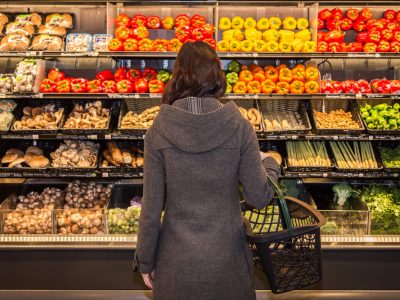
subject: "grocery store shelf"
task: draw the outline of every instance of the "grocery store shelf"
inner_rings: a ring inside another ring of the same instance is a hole
[[[358,172],[311,172],[313,171],[307,172],[293,172],[285,170],[283,176],[285,178],[346,178],[377,179],[388,178],[386,179],[395,178],[399,178],[400,174],[395,172],[373,171],[361,170]]]
[[[357,249],[362,248],[400,248],[400,236],[396,235],[378,235],[354,236],[356,235],[348,236],[322,235],[321,238],[322,247],[326,249],[338,249],[346,247],[347,248],[353,248]]]
[[[62,178],[119,178],[123,179],[125,178],[129,179],[130,178],[143,178],[143,170],[139,169],[117,168],[114,169],[110,168],[97,168],[90,169],[85,171],[81,169],[76,169],[64,170],[66,169],[58,170],[57,168],[37,169],[24,168],[19,170],[14,169],[9,171],[3,168],[0,172],[0,178],[53,178],[57,177]]]

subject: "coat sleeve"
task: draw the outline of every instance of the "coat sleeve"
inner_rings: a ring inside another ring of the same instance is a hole
[[[251,125],[246,123],[244,126],[244,134],[241,140],[241,150],[239,166],[239,179],[243,187],[244,198],[247,203],[252,206],[260,209],[266,206],[272,199],[274,192],[272,188],[267,181],[267,174],[277,180],[280,173],[280,168],[273,158],[269,157],[261,161],[259,146],[256,135]]]
[[[135,252],[137,267],[138,271],[145,274],[152,272],[155,267],[158,242],[161,226],[161,216],[164,205],[165,197],[165,165],[163,156],[160,152],[153,148],[151,141],[151,135],[147,134],[145,139],[144,160],[144,179],[143,196],[141,209],[141,213],[139,221],[139,229],[136,253]]]

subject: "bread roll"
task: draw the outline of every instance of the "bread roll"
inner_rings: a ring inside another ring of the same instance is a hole
[[[25,154],[31,154],[39,156],[42,156],[43,154],[43,150],[35,146],[31,146],[26,149]]]
[[[25,24],[30,24],[38,27],[39,26],[42,24],[42,20],[41,16],[36,13],[31,13],[29,14],[23,14],[17,15],[15,21],[18,22]]]
[[[66,35],[66,30],[64,27],[45,24],[47,25],[41,25],[38,30],[38,33],[41,34],[46,34],[51,35],[62,36]]]
[[[6,154],[1,160],[1,163],[4,164],[10,163],[14,161],[18,158],[18,155],[15,153],[8,153],[10,154]]]
[[[18,167],[22,167],[20,166],[24,161],[25,163],[25,159],[23,158],[18,158],[16,159],[8,165],[9,168]]]
[[[31,160],[28,162],[26,163],[32,168],[44,168],[48,166],[49,164],[49,159],[48,159],[45,157],[40,155],[38,156],[33,156]]]
[[[107,148],[108,152],[112,157],[112,159],[116,162],[120,164],[122,163],[123,159],[121,151],[118,147],[115,142],[108,142],[107,144]]]
[[[45,23],[51,25],[59,26],[67,28],[72,28],[73,26],[73,20],[71,15],[69,14],[63,14],[55,13],[47,16],[45,20]]]
[[[42,51],[46,50],[51,51],[61,51],[63,48],[63,40],[58,36],[53,36],[45,34],[41,34],[34,37],[33,41],[32,39],[31,49],[37,51]]]
[[[1,13],[0,14],[0,24],[5,25],[7,22],[8,24],[8,18],[5,14]]]
[[[0,42],[0,51],[26,51],[30,45],[30,41],[28,37],[23,35],[8,35],[4,37],[3,37]]]
[[[139,166],[139,168],[144,166],[144,158],[140,156],[136,158],[136,164],[138,168]]]
[[[12,22],[6,25],[6,33],[7,35],[11,34],[26,35],[31,35],[35,33],[33,25],[29,24],[25,24],[18,22]]]
[[[123,151],[122,154],[122,158],[123,158],[122,162],[125,164],[131,164],[132,162],[132,157],[131,153],[127,151]]]
[[[116,166],[120,166],[120,163],[119,163],[115,161],[114,161],[112,157],[108,151],[109,150],[104,150],[103,152],[103,156],[106,160],[107,161],[113,165]]]

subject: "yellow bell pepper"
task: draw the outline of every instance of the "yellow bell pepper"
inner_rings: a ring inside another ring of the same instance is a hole
[[[279,47],[278,48],[280,52],[290,52],[292,51],[291,42],[283,41],[279,43]]]
[[[297,22],[295,18],[291,17],[285,17],[283,21],[283,28],[287,30],[295,30],[297,25]]]
[[[258,40],[262,40],[263,39],[262,32],[261,31],[257,31],[256,38]]]
[[[297,38],[293,40],[291,44],[292,48],[294,52],[301,52],[304,46],[304,42],[301,39]]]
[[[232,28],[235,29],[243,29],[244,25],[244,20],[243,18],[239,16],[235,16],[232,20],[231,25],[232,23]]]
[[[277,30],[273,29],[269,29],[264,32],[263,31],[262,37],[263,35],[263,40],[267,42],[270,41],[276,41],[276,43],[279,39],[279,32]]]
[[[239,52],[241,49],[241,42],[236,40],[232,40],[234,41],[230,41],[229,51],[230,50],[232,52]]]
[[[230,29],[225,31],[224,31],[222,35],[222,39],[228,41],[234,40],[234,35],[235,31],[234,29]]]
[[[217,43],[217,50],[221,52],[228,52],[230,48],[230,42],[226,40],[222,40]]]
[[[307,41],[304,43],[303,52],[316,52],[316,42],[314,41]]]
[[[233,36],[234,40],[241,41],[245,39],[245,37],[243,33],[240,29],[234,29],[234,31]]]
[[[287,42],[291,43],[295,38],[295,32],[288,30],[279,30],[280,43],[281,42]]]
[[[311,39],[311,33],[309,29],[304,29],[295,33],[295,38],[299,38],[300,39],[304,42],[312,40]]]
[[[255,19],[251,17],[247,17],[244,22],[244,28],[247,29],[251,28],[255,28],[257,23]]]
[[[245,38],[248,40],[253,40],[253,41],[257,39],[257,33],[258,31],[254,28],[248,28],[247,30],[246,28],[244,35],[245,33]]]
[[[298,18],[297,21],[297,29],[301,30],[306,29],[309,27],[309,23],[307,19],[305,18]]]
[[[226,30],[231,29],[231,25],[232,26],[230,18],[226,17],[222,17],[219,21],[219,29],[222,30]]]
[[[279,52],[279,45],[277,41],[271,40],[266,43],[266,47],[265,47],[267,52]]]
[[[264,18],[259,19],[257,22],[256,28],[259,30],[265,30],[269,29],[270,25],[268,18],[262,17]]]
[[[253,41],[249,40],[245,40],[241,42],[241,50],[244,52],[252,52],[253,46]]]
[[[282,20],[278,17],[271,17],[269,20],[270,25],[270,29],[272,29],[279,30],[282,24]]]
[[[256,52],[263,52],[265,51],[266,43],[262,40],[255,40],[253,46],[253,50]]]

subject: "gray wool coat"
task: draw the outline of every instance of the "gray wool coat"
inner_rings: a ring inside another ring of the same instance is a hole
[[[233,300],[255,299],[255,292],[253,286],[253,264],[242,223],[238,191],[239,181],[243,185],[245,201],[254,207],[261,208],[267,205],[273,194],[271,187],[267,184],[266,171],[276,179],[279,174],[279,167],[272,158],[268,158],[261,162],[258,142],[251,124],[243,118],[234,102],[222,106],[218,100],[211,98],[201,98],[202,114],[196,114],[189,111],[185,100],[178,100],[172,105],[162,105],[158,116],[145,138],[144,191],[136,254],[138,268],[141,273],[149,273],[154,270],[153,300],[220,300],[224,299]],[[162,224],[160,220],[163,209],[165,210]]]

